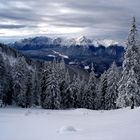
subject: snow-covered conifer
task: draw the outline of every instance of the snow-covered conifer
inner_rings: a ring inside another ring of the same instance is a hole
[[[32,97],[33,95],[32,100],[33,105],[37,106],[40,105],[41,100],[40,96],[41,98],[41,79],[40,79],[38,74],[38,70],[36,67],[34,73],[33,71],[32,80],[32,86],[33,84],[32,91]]]
[[[52,109],[60,109],[61,105],[61,99],[59,85],[57,78],[57,74],[54,66],[56,65],[53,64],[52,68],[49,69],[49,71],[46,69],[46,71],[44,71],[44,73],[46,76],[44,78],[45,82],[42,84],[44,84],[43,87],[43,92],[42,96],[43,100],[42,106],[43,108]],[[49,73],[47,73],[48,71]]]
[[[105,71],[101,76],[100,80],[100,84],[98,85],[101,85],[97,88],[100,88],[98,90],[99,92],[97,96],[98,98],[99,103],[98,104],[98,109],[106,109],[105,102],[106,104],[105,96],[106,98],[107,92],[107,87],[108,89],[107,80],[107,72]]]
[[[69,108],[70,104],[69,105],[70,101],[70,98],[68,97],[71,97],[70,88],[69,90],[71,81],[70,78],[70,76],[68,70],[67,70],[65,74],[65,76],[64,80],[61,84],[60,88],[61,96],[61,108],[65,109],[68,108]]]
[[[13,96],[14,102],[18,105],[22,107],[25,107],[26,105],[26,96],[27,88],[26,84],[27,80],[27,76],[26,74],[28,73],[27,68],[26,62],[24,57],[19,57],[16,62],[15,66],[14,66],[12,71],[13,81],[13,88],[14,92]]]
[[[115,62],[113,62],[113,63],[109,69],[108,68],[107,75],[107,92],[105,96],[105,109],[116,109],[116,101],[118,97],[118,84],[119,78],[120,76],[118,67],[117,67]]]
[[[91,109],[95,109],[95,104],[94,100],[95,102],[96,92],[96,86],[97,82],[94,71],[93,65],[92,64],[91,74],[90,72],[89,80],[87,84],[86,86],[85,84],[85,89],[83,94],[82,97],[83,95],[82,99],[82,103],[85,108]]]
[[[119,96],[117,102],[118,107],[123,107],[130,106],[132,104],[131,101],[131,96],[128,95],[132,94],[128,92],[130,92],[130,87],[136,88],[137,87],[138,89],[137,85],[140,86],[140,71],[139,73],[140,67],[140,58],[139,60],[140,55],[137,40],[137,31],[136,27],[135,18],[133,18],[132,25],[129,34],[127,42],[127,46],[126,51],[124,57],[123,67],[122,76],[119,82],[119,86],[118,90],[119,92]],[[133,92],[133,96],[136,97],[136,95],[139,99],[139,93],[137,92]],[[129,81],[136,81],[132,84],[137,84],[135,85],[129,87],[128,84],[129,86],[131,82]],[[138,106],[139,103],[136,99],[135,101]],[[137,89],[132,89],[133,91],[137,91]],[[130,78],[134,78],[135,79],[130,79]]]

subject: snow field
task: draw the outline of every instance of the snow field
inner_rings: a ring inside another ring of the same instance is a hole
[[[0,140],[140,140],[140,107],[133,110],[129,108],[117,110],[105,111],[95,111],[83,109],[68,110],[60,111],[54,110],[32,109],[9,108],[0,108]]]

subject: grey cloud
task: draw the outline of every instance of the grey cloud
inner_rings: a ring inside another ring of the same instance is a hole
[[[54,24],[50,24],[54,26],[65,27],[76,27],[85,28],[87,26],[75,24],[69,23],[52,23]]]
[[[14,25],[10,24],[12,25],[0,24],[0,29],[13,29],[17,28],[15,29],[21,28],[25,28],[27,26],[25,25]]]
[[[1,20],[10,20],[15,22],[20,26],[15,27],[10,25],[6,27],[7,26],[1,26],[2,24],[0,20],[0,28],[10,28],[8,29],[17,28],[21,28],[28,27],[28,30],[32,30],[34,28],[39,30],[38,24],[45,23],[59,28],[60,27],[75,27],[84,28],[85,30],[78,35],[83,34],[89,35],[94,37],[103,38],[124,39],[127,34],[130,22],[132,16],[137,16],[138,26],[140,26],[140,16],[139,14],[140,10],[139,6],[140,2],[139,0],[116,0],[118,1],[110,0],[82,0],[78,1],[72,0],[11,0],[5,1],[7,0],[1,0],[0,7],[0,16]],[[68,9],[70,11],[66,12],[60,11],[64,9]],[[21,25],[21,23],[24,24],[25,25]]]

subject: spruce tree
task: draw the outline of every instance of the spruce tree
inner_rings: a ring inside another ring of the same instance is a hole
[[[137,84],[139,87],[140,85],[140,71],[139,73],[140,67],[140,58],[139,60],[140,55],[137,40],[137,32],[135,18],[133,18],[132,24],[128,38],[127,42],[127,46],[126,51],[124,56],[123,69],[122,73],[122,77],[119,82],[119,89],[118,87],[119,95],[117,101],[118,108],[119,107],[123,107],[130,106],[132,103],[131,98],[133,98],[134,97],[135,104],[138,106],[139,104],[139,102],[135,97],[138,97],[139,99],[139,92],[133,92],[133,95],[130,89],[130,87],[135,89],[132,89],[132,91],[137,91],[136,86],[138,89]],[[130,84],[131,82],[129,81],[134,81],[136,82],[132,83],[137,85],[130,86],[127,85],[132,85]],[[133,79],[130,79],[131,78]]]
[[[96,90],[96,85],[97,81],[95,75],[93,67],[93,64],[92,66],[91,73],[90,74],[88,83],[85,87],[84,93],[82,98],[83,106],[86,108],[91,109],[95,109],[95,104]]]
[[[107,75],[107,92],[105,96],[105,109],[116,109],[116,101],[118,97],[118,86],[119,76],[120,76],[118,67],[117,67],[115,62],[113,62],[113,63],[109,69],[108,68]]]
[[[74,98],[75,102],[75,106],[73,107],[77,108],[80,108],[82,103],[82,96],[83,88],[84,84],[83,86],[83,80],[79,75],[79,73],[76,77],[75,81],[75,85],[76,91],[75,89],[76,92]]]
[[[33,88],[32,77],[33,71],[28,70],[28,72],[24,74],[26,74],[27,81],[26,82],[26,108],[29,107],[31,107],[33,103],[33,94],[32,96],[33,92]]]
[[[13,88],[14,94],[13,92],[13,97],[15,104],[22,107],[26,107],[26,99],[27,85],[26,87],[27,80],[27,76],[26,74],[28,73],[27,69],[27,65],[24,57],[19,57],[15,64],[15,67],[14,65],[12,72],[13,80],[14,84],[13,82]]]
[[[100,90],[98,89],[99,92],[97,97],[98,97],[99,104],[98,105],[99,109],[104,109],[105,111],[106,107],[106,98],[108,85],[106,84],[108,84],[107,81],[107,72],[105,71],[101,76],[100,84],[100,88],[99,86]]]
[[[42,107],[48,109],[60,109],[61,105],[61,99],[59,85],[57,77],[57,74],[55,68],[55,63],[53,63],[52,68],[46,69],[43,74],[44,74],[43,80],[45,81],[42,84],[42,90],[43,88],[42,97]]]
[[[49,75],[51,72],[51,68],[50,64],[46,63],[44,63],[44,65],[43,65],[41,70],[40,68],[41,74],[40,73],[41,82],[41,104],[42,108],[47,108],[47,104],[46,104],[45,100],[48,100],[46,99],[47,89],[46,91],[47,87],[47,80],[49,76]]]
[[[41,95],[41,79],[40,79],[38,74],[38,70],[36,67],[34,73],[33,71],[32,80],[32,87],[33,85],[32,90],[32,97],[33,95],[32,100],[32,104],[36,106],[39,106],[41,101],[41,97],[40,99]]]
[[[1,54],[0,55],[0,100],[3,101],[3,98],[5,94],[4,90],[5,86],[5,71],[6,71],[5,67],[4,60]]]
[[[68,69],[65,74],[65,76],[64,80],[61,85],[60,87],[61,95],[61,108],[66,109],[66,108],[70,108],[71,104],[71,98],[72,100],[71,95],[71,91],[70,93],[71,89],[70,91],[71,85],[71,81]]]

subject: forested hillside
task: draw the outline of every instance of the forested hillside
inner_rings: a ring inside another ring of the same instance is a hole
[[[133,108],[140,105],[140,93],[139,89],[140,85],[140,56],[139,45],[137,42],[137,31],[134,17],[131,29],[128,38],[126,51],[124,56],[124,60],[122,68],[118,68],[115,62],[113,62],[110,68],[106,71],[98,78],[95,73],[93,64],[91,64],[91,71],[89,75],[84,72],[78,70],[78,73],[75,72],[71,66],[67,67],[62,56],[61,61],[54,58],[53,62],[49,62],[41,61],[31,60],[15,50],[4,45],[0,43],[0,99],[2,102],[2,106],[13,105],[23,107],[41,106],[42,108],[49,109],[61,109],[76,108],[80,108],[97,109],[95,110],[103,109],[107,110],[130,106]]]

